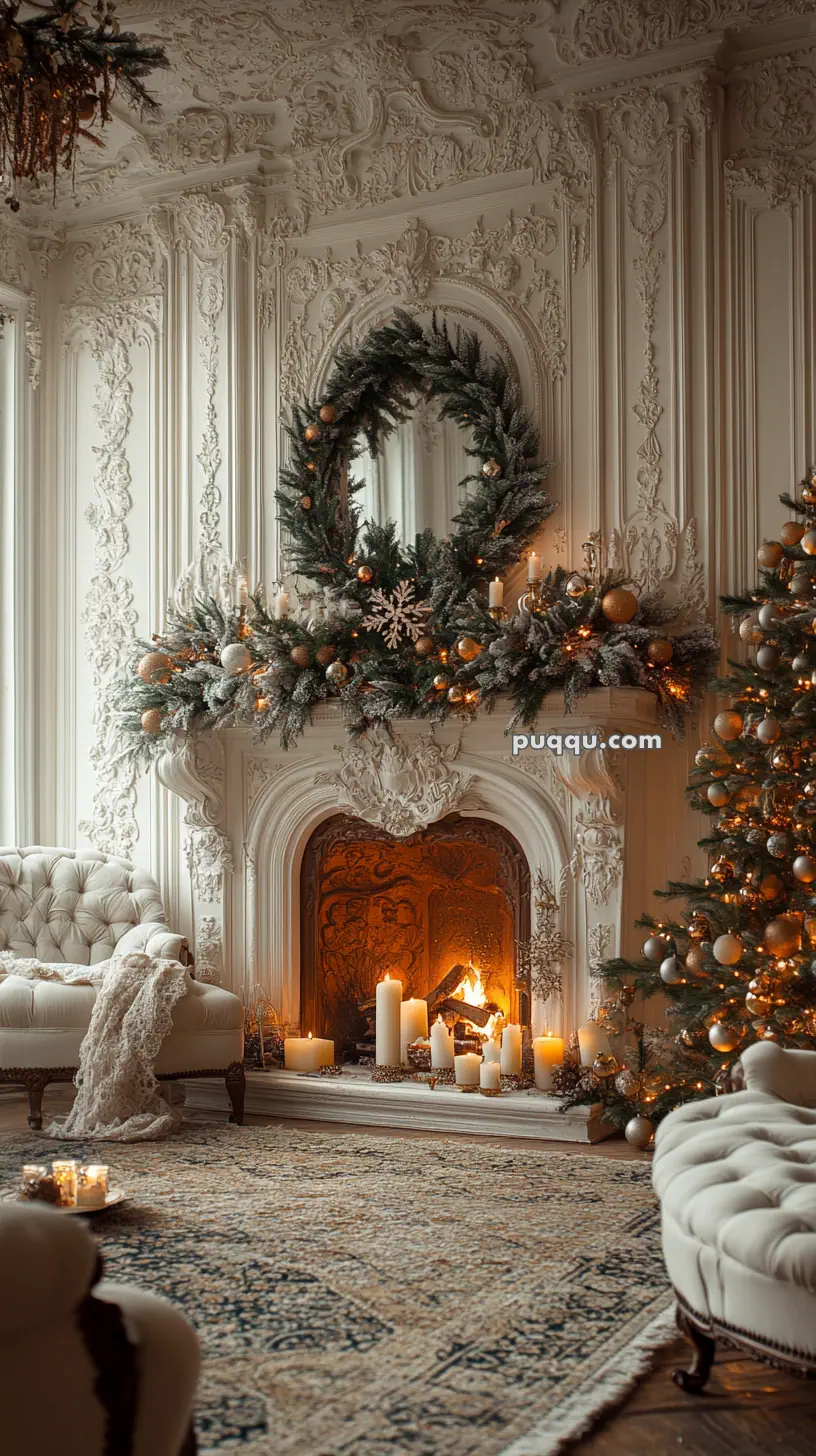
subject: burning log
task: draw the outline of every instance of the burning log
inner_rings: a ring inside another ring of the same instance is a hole
[[[458,998],[446,997],[435,1005],[434,1010],[455,1014],[460,1018],[482,1027],[486,1026],[494,1013],[495,1008],[491,1009],[487,1007],[474,1006]]]
[[[467,969],[463,964],[457,963],[451,967],[443,978],[424,998],[428,1004],[429,1008],[433,1008],[436,1002],[444,1000],[458,986],[465,976]]]

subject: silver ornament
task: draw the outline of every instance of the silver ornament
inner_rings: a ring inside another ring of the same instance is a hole
[[[572,598],[579,598],[588,590],[588,584],[585,578],[578,573],[573,573],[568,579],[565,585],[566,594]]]
[[[672,948],[667,938],[656,935],[649,937],[643,946],[642,951],[644,958],[653,962],[661,962]]]
[[[627,1068],[620,1071],[615,1080],[615,1084],[616,1088],[621,1095],[628,1098],[638,1094],[640,1087],[640,1079],[634,1072]]]
[[[775,605],[772,603],[766,603],[759,609],[758,616],[758,620],[761,627],[767,631],[771,630],[779,621],[779,615]]]
[[[660,966],[659,973],[661,978],[666,985],[682,985],[685,979],[683,965],[675,954],[664,959]]]
[[[633,1146],[640,1149],[646,1149],[652,1141],[654,1134],[654,1125],[646,1116],[638,1115],[629,1120],[625,1128],[625,1135],[628,1142]]]

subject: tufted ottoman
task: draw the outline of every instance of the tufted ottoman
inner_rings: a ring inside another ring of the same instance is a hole
[[[243,1007],[238,997],[222,988],[196,982],[187,940],[167,927],[160,895],[152,876],[123,859],[98,852],[35,847],[30,849],[0,849],[0,950],[49,963],[96,965],[112,956],[138,952],[175,959],[188,966],[188,992],[173,1009],[173,1030],[160,1047],[154,1070],[162,1081],[192,1076],[220,1076],[225,1079],[234,1121],[242,1122],[245,1084],[243,1064]],[[29,1098],[29,1123],[36,1128],[42,1127],[41,1097],[48,1082],[72,1080],[79,1064],[79,1048],[88,1028],[97,988],[0,975],[0,1081],[25,1085]]]
[[[678,1323],[698,1351],[691,1370],[675,1372],[675,1381],[688,1391],[700,1391],[708,1379],[718,1338],[803,1375],[816,1375],[816,1052],[786,1050],[765,1041],[747,1049],[741,1061],[746,1090],[686,1105],[673,1112],[658,1129],[654,1166],[654,1185],[662,1204],[663,1253],[678,1302]]]

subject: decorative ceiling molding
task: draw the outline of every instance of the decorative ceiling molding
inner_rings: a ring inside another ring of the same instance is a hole
[[[570,28],[553,31],[553,37],[559,61],[571,66],[601,59],[634,58],[684,40],[692,39],[727,28],[734,29],[794,16],[807,15],[813,12],[813,0],[694,0],[693,4],[651,0],[584,0],[573,17]]]
[[[808,51],[771,57],[751,64],[735,75],[729,91],[743,145],[728,156],[725,163],[726,190],[729,201],[737,193],[758,193],[767,206],[792,208],[806,194],[816,188],[816,50],[815,46]]]

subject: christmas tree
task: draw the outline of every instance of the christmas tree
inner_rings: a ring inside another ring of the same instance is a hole
[[[711,815],[711,831],[700,843],[710,859],[706,878],[668,884],[658,895],[686,903],[682,913],[661,921],[647,915],[638,923],[649,930],[641,961],[611,960],[599,969],[605,984],[619,987],[622,1005],[601,1009],[612,1030],[637,989],[647,998],[659,992],[667,997],[668,1036],[637,1025],[628,1055],[584,1074],[593,1077],[612,1118],[621,1126],[637,1118],[655,1122],[680,1102],[714,1093],[730,1084],[730,1069],[744,1048],[759,1038],[806,1049],[816,1046],[816,533],[816,473],[811,473],[796,499],[784,494],[780,499],[799,519],[784,522],[777,540],[763,542],[758,553],[760,585],[746,596],[721,598],[723,610],[739,621],[739,636],[748,648],[748,662],[729,662],[730,674],[712,685],[732,701],[714,718],[712,740],[698,750],[687,793],[692,806]]]

